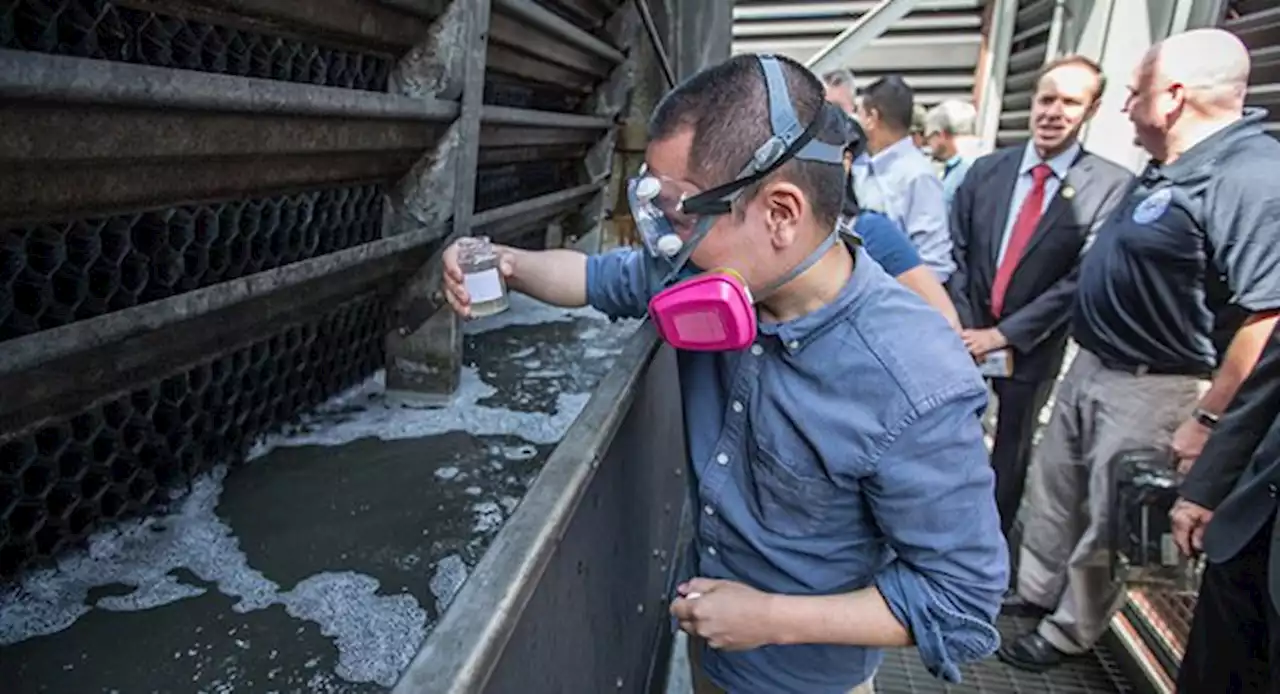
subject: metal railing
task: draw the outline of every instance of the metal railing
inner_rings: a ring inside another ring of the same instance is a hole
[[[523,692],[644,692],[663,676],[672,625],[666,609],[672,591],[687,489],[686,460],[675,353],[670,347],[661,346],[649,324],[642,327],[541,470],[540,476],[463,586],[394,690],[395,694],[463,694]]]

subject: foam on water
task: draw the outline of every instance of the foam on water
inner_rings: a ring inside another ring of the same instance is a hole
[[[380,595],[378,579],[349,571],[314,574],[287,591],[251,566],[231,528],[215,514],[227,468],[220,467],[194,480],[189,493],[166,514],[127,521],[93,535],[86,549],[65,553],[52,568],[33,571],[14,586],[0,591],[0,647],[68,629],[91,610],[132,611],[152,609],[204,594],[211,588],[235,600],[232,609],[241,614],[280,605],[293,618],[314,622],[337,646],[338,665],[334,674],[345,681],[392,686],[427,634],[428,614],[411,594]],[[512,436],[534,444],[556,444],[589,400],[589,393],[558,393],[553,413],[521,412],[479,404],[499,391],[483,381],[475,368],[465,368],[456,400],[447,408],[415,409],[386,403],[383,372],[331,399],[284,433],[270,436],[254,447],[249,459],[262,457],[278,446],[342,445],[361,438],[413,439],[462,430],[475,436]],[[469,333],[482,333],[513,326],[604,317],[592,309],[560,309],[514,294],[510,311],[466,325]],[[452,600],[468,575],[463,558],[453,554],[438,562],[429,585],[441,611]],[[472,505],[476,533],[493,532],[520,501],[513,496],[482,502]],[[637,321],[583,330],[581,340],[628,334]],[[538,454],[533,444],[499,448],[505,460],[526,460]],[[327,691],[335,685],[327,673],[316,673],[308,685],[310,691]],[[131,590],[89,601],[95,588],[121,586]],[[458,467],[441,467],[434,475],[443,481],[460,477]],[[620,350],[587,347],[593,358],[616,355]],[[187,571],[204,585],[190,585],[174,572]],[[525,359],[537,351],[524,347],[510,357]],[[232,681],[219,681],[213,689],[231,691]],[[231,669],[223,673],[234,681],[239,674]]]
[[[280,595],[280,601],[291,616],[319,624],[322,634],[335,640],[338,651],[338,662],[335,672],[342,679],[353,682],[374,682],[389,687],[393,686],[426,636],[427,615],[415,598],[408,594],[378,595],[379,581],[369,576],[347,571],[314,575],[302,581],[291,591]]]
[[[254,446],[248,457],[252,460],[264,456],[276,448],[309,445],[340,446],[365,437],[389,440],[422,438],[461,430],[475,436],[516,436],[536,444],[552,444],[559,441],[590,398],[590,393],[558,393],[555,413],[521,412],[480,404],[481,400],[495,396],[498,390],[484,382],[475,368],[463,367],[458,390],[449,407],[433,408],[415,408],[389,402],[383,397],[385,372],[381,372],[322,406],[283,433],[269,436]]]
[[[456,554],[452,554],[439,561],[429,584],[430,589],[437,599],[437,613],[443,613],[447,608],[465,581],[469,572],[466,564],[462,557]]]
[[[64,630],[94,607],[118,612],[151,609],[206,592],[206,587],[183,584],[172,572],[182,568],[236,600],[233,610],[243,613],[281,604],[292,617],[318,623],[323,634],[335,640],[339,656],[337,674],[344,679],[392,686],[426,634],[427,613],[408,595],[379,596],[377,579],[350,572],[314,574],[286,592],[250,565],[231,529],[215,513],[227,468],[221,467],[195,480],[191,491],[170,514],[125,522],[93,536],[87,549],[66,554],[54,568],[34,571],[0,597],[0,647]],[[90,605],[88,596],[93,588],[118,585],[134,589],[130,593],[105,597]]]

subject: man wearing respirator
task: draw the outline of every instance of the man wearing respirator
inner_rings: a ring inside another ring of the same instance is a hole
[[[648,316],[678,354],[690,463],[698,508],[695,536],[670,611],[690,637],[697,691],[745,694],[869,692],[884,648],[914,645],[934,675],[957,682],[960,664],[992,654],[1000,641],[993,625],[1007,581],[1007,554],[993,497],[993,481],[979,419],[987,400],[986,388],[959,338],[940,314],[891,277],[836,229],[843,196],[841,129],[835,107],[824,105],[822,84],[799,64],[781,57],[743,55],[697,74],[666,95],[651,117],[645,167],[628,185],[631,207],[645,247],[589,256],[574,251],[499,249],[509,286],[554,305],[594,307],[616,318]],[[455,247],[445,253],[445,290],[456,311],[470,314]]]

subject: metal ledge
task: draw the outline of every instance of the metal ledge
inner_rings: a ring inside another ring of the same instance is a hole
[[[481,122],[486,125],[509,126],[521,126],[547,128],[604,130],[614,126],[613,118],[604,117],[486,105],[482,113]]]
[[[564,42],[592,53],[615,64],[621,63],[626,58],[622,52],[541,6],[530,0],[494,0],[494,9],[507,15],[527,23],[532,27]]]
[[[357,266],[385,259],[441,238],[444,229],[434,228],[407,233],[164,299],[8,341],[0,352],[0,377],[14,374],[79,352],[153,331],[257,297],[320,278]]]
[[[490,227],[508,219],[538,214],[549,209],[569,205],[595,193],[604,187],[604,183],[590,183],[522,201],[482,212],[473,216],[473,228],[478,231],[485,231]]]
[[[0,99],[130,107],[353,118],[446,122],[458,117],[457,103],[301,84],[9,50],[0,50]]]
[[[501,44],[518,52],[528,60],[551,63],[597,79],[605,79],[613,65],[611,61],[575,46],[536,34],[530,31],[529,25],[515,18],[495,13],[491,18],[489,40],[491,45]]]

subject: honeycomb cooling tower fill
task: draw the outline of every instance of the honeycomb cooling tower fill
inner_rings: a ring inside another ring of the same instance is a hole
[[[124,7],[108,0],[11,0],[0,4],[0,48],[5,48],[224,74],[378,92],[386,90],[392,62],[389,56],[330,48],[299,40],[185,19],[170,15]]]
[[[62,421],[0,439],[0,579],[9,578],[34,561],[51,557],[61,548],[83,539],[101,523],[146,510],[168,490],[219,463],[239,461],[256,439],[372,373],[383,364],[383,339],[391,315],[384,300],[372,294],[351,300],[318,319],[290,327],[273,336],[75,414]]]
[[[252,200],[187,206],[52,225],[0,228],[0,342],[288,264],[379,239],[384,196],[380,185],[364,185],[319,190]]]

